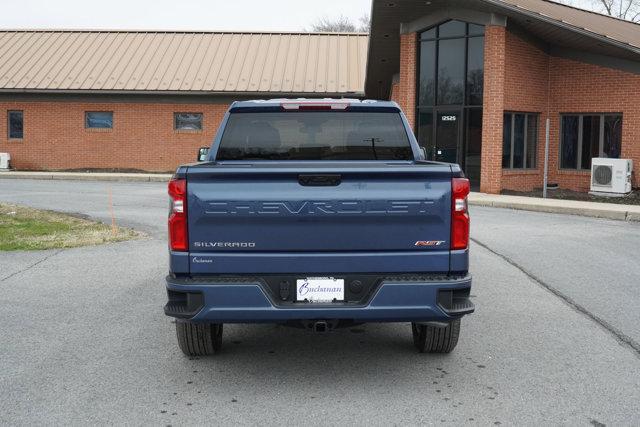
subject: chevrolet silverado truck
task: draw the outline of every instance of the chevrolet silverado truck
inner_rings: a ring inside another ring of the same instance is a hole
[[[291,99],[234,102],[226,113],[210,149],[201,149],[198,163],[180,166],[168,185],[170,208],[168,221],[170,272],[166,279],[168,298],[164,314],[176,318],[177,341],[182,352],[190,356],[210,355],[220,351],[224,323],[275,323],[303,327],[316,332],[370,322],[411,322],[413,341],[419,352],[451,352],[458,342],[462,317],[475,311],[470,298],[471,278],[468,273],[469,216],[467,210],[469,183],[458,165],[427,161],[397,103],[381,101]]]

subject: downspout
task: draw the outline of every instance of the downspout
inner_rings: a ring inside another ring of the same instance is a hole
[[[548,62],[547,103],[547,114],[545,124],[545,141],[544,162],[543,185],[543,198],[547,198],[548,174],[549,150],[550,126],[550,89],[551,75],[550,71],[551,65],[551,55],[547,53]]]

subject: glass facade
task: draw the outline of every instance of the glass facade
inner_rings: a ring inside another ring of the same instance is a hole
[[[473,37],[468,40],[467,60],[466,89],[466,105],[482,105],[484,74],[484,37]]]
[[[481,160],[482,125],[482,108],[470,108],[466,110],[465,117],[465,158],[464,165],[466,174],[477,181],[476,184],[479,183]]]
[[[432,40],[430,41],[422,42],[420,49],[420,63],[419,86],[419,105],[435,105],[435,87],[436,75],[433,58],[435,58],[436,41]]]
[[[437,105],[459,105],[463,104],[465,77],[465,39],[445,39],[439,41],[438,45],[437,90]]]
[[[418,141],[424,148],[429,160],[456,162],[460,164],[472,181],[479,182],[482,123],[482,109],[484,70],[484,26],[451,20],[420,33],[417,109],[417,119]]]

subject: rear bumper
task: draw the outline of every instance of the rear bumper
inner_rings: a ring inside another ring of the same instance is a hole
[[[352,320],[356,322],[407,322],[449,321],[474,311],[474,306],[469,299],[471,284],[471,275],[461,277],[449,277],[443,276],[407,278],[383,278],[366,303],[283,303],[278,301],[268,292],[264,283],[258,278],[175,278],[168,275],[166,282],[169,300],[164,309],[168,316],[183,318],[195,322],[228,323],[241,323],[282,322],[294,320]]]

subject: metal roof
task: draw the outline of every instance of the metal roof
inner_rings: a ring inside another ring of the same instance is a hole
[[[640,24],[625,20],[546,0],[488,0],[491,2],[505,6],[510,5],[514,6],[522,11],[532,12],[540,17],[546,17],[550,19],[564,23],[577,29],[581,29],[636,48],[640,48]]]
[[[222,94],[228,93],[347,94],[363,94],[368,40],[368,35],[357,33],[239,33],[217,32],[61,30],[1,30],[0,35],[0,92],[62,92],[91,93],[96,92]]]
[[[528,33],[551,46],[555,46],[640,62],[640,24],[544,0],[417,0],[372,0],[372,21],[365,93],[371,97],[387,97],[390,90],[391,78],[399,70],[399,32],[400,24],[414,21],[421,17],[444,11],[473,10],[488,14],[494,14],[507,17],[507,27],[514,26]]]

